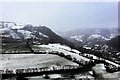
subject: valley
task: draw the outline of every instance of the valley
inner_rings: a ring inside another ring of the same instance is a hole
[[[50,76],[48,77],[52,79],[51,74],[52,76],[56,75],[59,76],[54,79],[61,78],[73,78],[71,77],[83,79],[82,78],[94,79],[98,78],[106,79],[110,77],[108,76],[112,76],[109,78],[118,78],[120,77],[115,75],[119,74],[120,68],[120,59],[119,55],[120,55],[119,49],[110,45],[108,43],[115,39],[114,38],[118,36],[116,30],[111,32],[110,34],[106,33],[103,36],[103,32],[96,31],[96,28],[94,32],[94,30],[90,33],[86,35],[85,33],[79,34],[79,36],[72,36],[68,38],[68,36],[64,36],[62,35],[60,36],[45,26],[34,26],[29,24],[24,26],[20,28],[14,28],[17,26],[14,26],[10,27],[9,25],[5,27],[5,26],[0,28],[0,30],[2,33],[1,38],[2,36],[2,50],[1,48],[2,53],[0,56],[1,69],[0,69],[2,74],[4,78],[9,78],[7,79],[14,78],[18,78],[22,76],[20,75],[23,75],[22,79],[23,78],[30,80],[34,77],[39,78],[45,79],[44,75],[45,76]],[[50,67],[56,67],[56,69],[50,69]],[[29,71],[28,69],[33,69],[33,72]],[[38,70],[42,68],[42,72]],[[107,29],[100,29],[101,31]],[[69,66],[67,67],[64,69],[65,66]],[[48,67],[46,68],[44,70],[44,67]],[[35,73],[34,70],[37,69]],[[74,67],[72,69],[71,65],[72,66]],[[102,68],[100,67],[102,64]],[[69,73],[69,75],[67,74],[65,73]],[[11,77],[7,76],[11,75]],[[28,72],[24,72],[27,71],[28,70]],[[51,70],[50,71],[50,72],[47,71]],[[103,70],[103,72],[100,71]],[[17,76],[17,77],[14,76],[18,75]]]

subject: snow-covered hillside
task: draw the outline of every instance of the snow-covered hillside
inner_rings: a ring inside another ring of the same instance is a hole
[[[86,40],[84,38],[85,35],[80,35],[72,36],[69,38],[82,42],[84,41],[91,40],[97,39],[100,40],[98,39],[102,40],[106,40],[104,41],[110,40],[113,36],[111,34],[110,38],[107,38],[101,35],[97,34],[91,34],[93,35],[89,35],[86,39]]]
[[[2,35],[1,36],[6,38],[12,38],[12,39],[23,39],[24,38],[24,39],[34,38],[37,37],[38,38],[44,37],[44,38],[50,38],[46,35],[41,32],[38,32],[39,34],[37,34],[37,36],[36,35],[35,31],[29,31],[29,29],[28,30],[24,30],[24,27],[26,26],[20,24],[15,24],[15,23],[6,23],[6,24],[4,24],[5,25],[0,27],[0,33],[2,33]],[[37,37],[37,36],[41,36],[41,37]],[[37,31],[36,32],[37,32]]]
[[[62,34],[59,32],[60,35],[67,39],[71,41],[72,40],[73,41],[74,39],[76,43],[76,41],[84,43],[86,42],[90,42],[90,41],[95,39],[96,40],[99,42],[100,41],[106,41],[110,40],[116,36],[117,36],[119,32],[118,33],[118,28],[82,28],[78,29],[65,32],[62,32]]]
[[[99,39],[106,40],[110,40],[110,39],[98,34],[92,34],[94,35],[90,35],[88,38],[88,40]]]
[[[69,38],[74,39],[78,41],[83,42],[83,38],[81,38],[85,35],[79,35],[75,36],[72,36]]]
[[[24,30],[18,30],[17,32],[22,34],[23,36],[24,34],[24,39],[27,39],[33,37],[33,36],[30,31]]]
[[[20,37],[12,30],[8,28],[1,28],[0,31],[2,33],[2,37],[6,37],[11,38],[20,39]]]
[[[100,44],[98,45],[102,45],[114,38],[119,34],[118,29],[116,28],[89,28],[85,29],[81,29],[70,31],[71,32],[66,32],[65,35],[63,35],[65,38],[73,42],[75,42],[75,43],[80,45],[83,46],[87,45],[88,46],[93,47],[93,45]]]
[[[40,43],[42,44],[55,43],[67,44],[71,45],[71,42],[68,41],[58,35],[53,31],[49,28],[48,27],[39,25],[40,26],[35,26],[30,24],[24,25],[18,24],[18,25],[14,23],[15,24],[8,26],[10,25],[5,26],[5,25],[10,23],[4,22],[5,24],[4,26],[0,24],[1,28],[0,26],[0,30],[2,31],[2,37],[5,37],[1,39],[3,40],[2,41],[6,43],[7,42],[21,42],[26,41],[26,40],[31,42],[31,43],[35,42],[35,44]],[[4,31],[4,28],[7,28],[8,31]],[[8,37],[11,35],[12,33],[12,37]],[[14,37],[13,35],[14,33]],[[5,33],[6,32],[8,33]]]

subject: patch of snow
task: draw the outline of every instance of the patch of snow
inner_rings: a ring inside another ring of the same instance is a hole
[[[54,78],[59,78],[63,77],[59,74],[50,74],[49,77],[53,79]]]
[[[104,78],[115,78],[117,79],[115,80],[119,80],[116,78],[120,78],[119,77],[118,74],[120,71],[118,72],[108,73],[105,68],[104,65],[105,64],[95,64],[97,65],[93,67],[93,69],[95,72],[95,73],[100,75]]]
[[[91,47],[89,47],[86,45],[84,45],[83,48],[87,49],[91,49]]]
[[[2,37],[11,37],[17,39],[19,39],[19,36],[12,30],[8,28],[1,28],[0,31],[2,33]],[[3,33],[4,33],[4,34],[3,35]]]
[[[84,46],[83,48],[87,49],[91,49],[91,47]]]
[[[18,30],[18,32],[23,34],[25,39],[31,38],[32,35],[30,31],[24,30]]]
[[[65,45],[55,44],[50,44],[48,45],[59,47],[57,48],[62,49],[75,52],[76,53],[81,53],[79,51],[75,49],[71,49],[71,48]]]
[[[40,35],[44,37],[48,38],[48,36],[40,32],[39,31],[39,35]]]
[[[96,44],[94,45],[97,47],[100,45]]]
[[[10,35],[14,38],[16,39],[20,39],[18,35],[12,31]]]
[[[94,55],[90,54],[84,53],[85,57],[86,55],[91,56],[94,58],[92,59],[98,59],[98,57]]]
[[[90,80],[88,79],[94,80],[94,77],[93,77],[89,75],[83,75],[78,77],[79,78],[84,78],[81,80],[88,80],[86,79]]]
[[[110,36],[110,39],[114,38],[116,36],[113,32]]]
[[[113,72],[115,73],[110,73],[102,75],[104,78],[117,78],[113,80],[119,80],[119,78],[118,73],[120,72]]]
[[[12,29],[19,29],[25,27],[21,25],[17,25],[19,26],[13,26]]]
[[[115,63],[108,60],[104,60],[107,62],[118,67],[119,65]]]
[[[71,48],[65,45],[64,46],[59,44],[50,44],[48,45],[55,46],[61,49],[65,49],[70,51],[71,49]]]
[[[10,31],[10,29],[8,28],[0,28],[0,32],[3,33]]]
[[[118,55],[120,54],[120,52],[117,52],[119,53],[115,53]]]
[[[89,40],[97,39],[110,40],[110,39],[104,37],[104,36],[98,34],[94,34],[88,37]]]
[[[47,45],[39,45],[39,47],[43,47],[47,48],[47,51],[55,51],[62,52],[66,55],[71,55],[72,58],[77,58],[75,59],[79,60],[89,61],[89,59],[79,55],[80,54],[76,54],[72,52],[69,52],[72,50],[70,48],[59,44],[51,44]],[[66,51],[66,49],[67,49],[67,50]]]
[[[72,36],[69,38],[75,39],[75,40],[83,42],[83,41],[82,37],[85,35],[80,35],[78,36]]]
[[[76,53],[82,53],[78,51],[79,50],[73,49],[71,50]]]

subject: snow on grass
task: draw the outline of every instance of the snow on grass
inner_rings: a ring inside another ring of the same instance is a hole
[[[120,71],[118,72],[108,73],[105,68],[104,65],[105,64],[95,64],[97,65],[93,67],[93,69],[96,73],[97,74],[101,75],[103,78],[118,78],[118,73],[120,73]]]
[[[85,57],[86,55],[91,56],[94,58],[92,59],[98,59],[98,57],[94,55],[90,54],[84,53]]]
[[[62,49],[75,52],[76,53],[81,53],[79,51],[75,49],[71,49],[71,48],[65,45],[55,44],[48,44],[55,47],[56,47],[60,49]]]
[[[40,35],[44,37],[48,38],[48,36],[40,32],[39,31],[39,35]]]
[[[118,73],[120,73],[120,72],[115,72],[113,73],[109,73],[102,75],[104,79],[105,78],[116,78],[116,80],[120,80],[117,78],[119,78]]]
[[[86,79],[90,80],[88,79],[94,80],[94,77],[93,77],[89,75],[83,75],[76,78],[82,78],[84,80],[88,80]]]
[[[86,49],[91,49],[91,47],[85,46],[82,47]]]
[[[13,55],[11,54],[7,54],[5,55],[1,55],[0,58],[0,62],[1,66],[0,64],[0,69],[12,69],[10,70],[18,69],[22,69],[20,68],[24,69],[31,68],[36,68],[47,67],[56,66],[58,64],[62,66],[65,65],[77,65],[77,66],[79,65],[62,57],[56,56],[58,55],[44,54],[17,54]]]
[[[105,69],[104,64],[97,64],[93,67],[93,71],[94,70],[96,74],[105,74],[109,72],[106,71],[106,67]]]
[[[120,65],[117,64],[111,61],[107,60],[104,60],[107,62],[118,67],[119,65],[120,67]]]
[[[108,60],[104,59],[104,60],[110,64],[117,66],[117,67],[120,66],[120,65]],[[98,57],[94,55],[90,54],[84,53],[85,57],[86,55],[91,56],[94,58],[92,59],[98,59]],[[101,59],[103,59],[102,57]]]
[[[82,60],[89,61],[89,59],[81,56],[78,54],[71,52],[70,53],[71,49],[71,48],[63,45],[57,44],[51,44],[47,45],[39,45],[39,47],[42,47],[47,48],[47,51],[55,51],[62,52],[66,55],[71,55],[72,58],[76,58],[78,60]],[[77,52],[79,51],[75,50],[73,50]]]
[[[52,74],[48,75],[50,78],[59,78],[63,77],[59,74]]]
[[[73,49],[71,50],[76,53],[82,53],[78,51],[79,50]]]
[[[24,38],[27,39],[35,36],[31,34],[33,33],[27,30],[18,30],[19,33],[23,33],[21,34],[24,35]],[[40,35],[44,37],[48,38],[48,36],[43,34],[44,33],[39,32],[39,36]]]

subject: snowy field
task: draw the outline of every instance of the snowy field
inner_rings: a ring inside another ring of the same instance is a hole
[[[120,71],[118,72],[109,73],[107,72],[105,66],[104,68],[104,64],[95,64],[97,65],[93,67],[93,69],[96,73],[96,74],[100,75],[104,78],[117,78],[117,80],[119,80],[118,77],[119,79],[118,73],[120,73]]]
[[[89,73],[85,72],[86,73],[73,74],[73,76],[77,79],[75,80],[79,80],[81,78],[85,78],[82,80],[87,80],[88,77],[90,80],[95,80],[94,77],[92,77]],[[48,74],[49,77],[54,80],[54,79],[58,78],[70,78],[70,75],[66,74],[62,73],[64,74]],[[35,76],[33,77],[25,77],[29,80],[40,80],[38,79],[47,80],[42,77],[44,76]],[[71,79],[69,80],[73,80],[75,79]],[[68,80],[69,79],[67,79],[67,80]]]
[[[0,56],[0,62],[1,66],[0,69],[17,69],[21,68],[36,67],[44,67],[53,66],[57,64],[64,65],[77,65],[77,64],[71,61],[65,59],[65,58],[57,56],[58,55],[44,54],[13,54],[15,55],[11,54],[3,54],[1,55]],[[80,60],[89,61],[89,59],[81,56],[79,54],[80,52],[74,49],[72,49],[73,52],[69,52],[71,51],[71,48],[67,46],[58,44],[49,44],[47,45],[36,45],[37,48],[39,48],[39,50],[44,51],[55,51],[62,52],[66,55],[71,55],[72,58],[77,58],[75,59]]]
[[[10,69],[14,70],[15,69],[32,68],[37,67],[35,68],[46,67],[55,66],[59,64],[60,65],[78,65],[75,63],[70,61],[65,59],[65,58],[60,57],[56,55],[46,54],[13,54],[15,55],[11,54],[3,54],[5,55],[0,55],[0,69]]]
[[[66,55],[71,55],[72,58],[77,58],[75,59],[80,60],[89,61],[89,59],[81,56],[79,54],[80,52],[78,50],[72,49],[69,47],[64,45],[56,44],[50,44],[46,45],[34,45],[39,48],[40,51],[49,51],[47,52],[51,51],[55,51],[62,52]],[[74,52],[71,52],[72,51]]]

